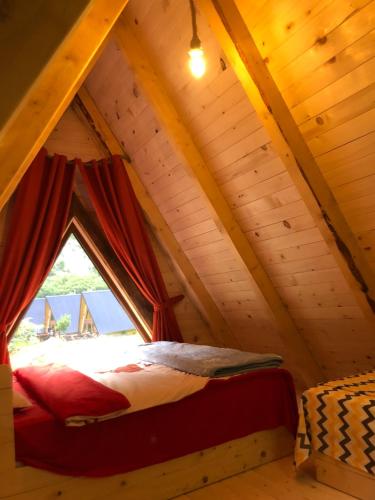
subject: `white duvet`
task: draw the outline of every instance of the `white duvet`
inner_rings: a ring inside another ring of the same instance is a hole
[[[132,405],[125,412],[126,414],[152,407],[180,400],[204,388],[208,382],[209,378],[190,374],[172,369],[163,365],[154,364],[146,366],[139,366],[140,370],[132,371],[111,372],[99,373],[90,373],[90,377],[110,388],[123,394],[129,401]]]

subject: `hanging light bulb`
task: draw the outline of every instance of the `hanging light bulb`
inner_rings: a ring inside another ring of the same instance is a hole
[[[197,47],[189,49],[189,57],[190,55],[189,65],[191,72],[194,77],[198,79],[202,77],[206,70],[206,62],[204,56],[204,52],[201,47]]]
[[[201,44],[200,40],[197,33],[196,14],[195,6],[193,0],[189,0],[190,4],[192,23],[193,34],[190,46],[189,55],[189,65],[191,72],[194,77],[198,79],[202,77],[206,70],[206,63],[203,50]]]

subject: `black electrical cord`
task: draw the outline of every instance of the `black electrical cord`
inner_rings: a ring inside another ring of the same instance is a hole
[[[201,42],[198,36],[197,29],[196,14],[196,10],[195,5],[193,0],[189,0],[191,13],[192,24],[192,28],[193,34],[190,45],[192,49],[201,47]]]

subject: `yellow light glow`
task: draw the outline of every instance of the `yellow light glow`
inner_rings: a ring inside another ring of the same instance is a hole
[[[206,70],[206,62],[204,56],[204,52],[202,48],[198,47],[199,48],[194,48],[189,51],[189,55],[190,57],[189,61],[189,65],[191,72],[195,78],[199,79],[203,76]]]

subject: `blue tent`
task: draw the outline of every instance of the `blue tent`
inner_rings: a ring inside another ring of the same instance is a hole
[[[99,334],[113,333],[114,332],[130,330],[135,328],[133,324],[113,294],[110,290],[104,290],[100,291],[84,292],[82,294],[86,302],[87,306],[97,330]]]
[[[24,319],[28,319],[32,323],[39,326],[36,331],[44,331],[45,311],[45,298],[37,298],[32,301],[23,318]]]
[[[79,294],[69,294],[71,295],[47,296],[46,299],[50,307],[52,312],[53,317],[57,322],[63,315],[67,314],[70,315],[71,320],[68,328],[65,333],[69,334],[78,332],[79,326],[80,305],[81,295]]]

